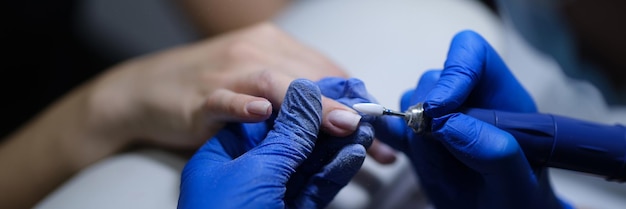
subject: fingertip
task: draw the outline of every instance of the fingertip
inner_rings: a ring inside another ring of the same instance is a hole
[[[438,81],[441,76],[442,70],[432,70],[432,69],[425,72],[420,78],[417,86],[414,91],[408,92],[403,95],[402,102],[403,108],[407,108],[411,106],[420,102],[424,103],[423,106],[425,110],[428,115],[434,117],[434,115],[428,114],[433,112],[438,116],[440,116],[439,112],[437,111],[438,107],[432,103],[438,103],[442,98],[436,96],[440,90],[436,89]],[[435,93],[433,95],[433,89]]]
[[[245,109],[247,113],[258,116],[267,117],[269,117],[272,113],[272,105],[269,101],[265,100],[256,100],[258,101],[253,101],[249,102],[245,105]]]
[[[296,198],[293,202],[295,208],[323,208],[328,205],[328,204],[343,187],[347,185],[360,169],[366,156],[365,148],[359,144],[352,144],[344,146],[331,161],[326,165],[322,169],[319,173],[313,175],[304,189],[305,191],[300,193],[300,196]]]
[[[347,80],[345,78],[341,77],[325,77],[316,82],[318,86],[319,86],[321,90],[323,95],[328,98],[335,99],[340,98],[342,97],[344,93]]]
[[[343,152],[345,158],[352,158],[357,159],[357,162],[357,164],[360,164],[366,156],[366,149],[363,145],[359,144],[353,144],[349,145],[345,145],[347,146],[343,148],[339,155],[341,156]],[[361,159],[362,160],[358,160],[359,159]],[[358,163],[359,161],[361,162],[359,163]],[[359,165],[358,165],[359,167],[361,166]]]
[[[420,83],[428,82],[431,83],[436,83],[436,81],[440,78],[442,70],[438,69],[431,69],[425,72],[424,73],[420,79]],[[432,86],[434,85],[430,85],[428,86]]]
[[[488,46],[490,49],[491,47],[483,36],[476,32],[472,30],[463,30],[458,33],[453,37],[451,45],[452,45],[451,48],[458,48],[464,50],[476,50],[481,51],[485,49],[484,46]],[[461,47],[464,46],[466,47]]]
[[[278,114],[274,124],[274,130],[271,132],[279,132],[285,135],[292,135],[301,138],[305,141],[310,141],[314,142],[319,131],[322,118],[322,111],[321,94],[319,89],[315,84],[308,80],[302,79],[298,79],[291,82],[286,93]]]
[[[340,77],[325,77],[318,81],[317,84],[321,89],[323,95],[329,98],[334,99],[348,98],[352,98],[373,99],[368,93],[364,82],[359,79],[355,78],[348,78],[348,79]]]
[[[381,143],[378,139],[374,139],[372,143],[372,144],[367,151],[368,154],[376,161],[382,164],[390,164],[395,162],[397,158],[396,157],[396,151],[387,145],[383,143]]]
[[[345,96],[349,97],[350,98],[359,98],[363,99],[372,100],[369,102],[375,102],[375,100],[372,95],[369,94],[366,87],[365,83],[361,80],[356,78],[350,78],[346,80],[348,84],[347,83],[348,90]]]
[[[337,109],[332,111],[328,113],[327,118],[329,125],[334,128],[330,128],[337,134],[350,134],[354,132],[358,127],[361,116],[353,112],[345,110]]]
[[[272,129],[267,135],[260,145],[246,154],[253,155],[272,153],[276,154],[273,159],[283,163],[275,164],[288,166],[275,169],[280,170],[286,168],[293,169],[300,165],[313,150],[319,133],[322,112],[321,95],[319,88],[313,82],[303,79],[297,79],[290,84],[279,112]],[[288,174],[296,170],[287,170]]]
[[[323,106],[323,110],[322,129],[329,134],[340,137],[348,136],[356,131],[361,120],[362,116],[358,115],[355,111],[348,107],[334,100],[323,97],[322,100]]]
[[[415,90],[414,95],[412,98],[412,103],[422,102],[426,99],[427,95],[435,88],[438,82],[441,75],[442,70],[431,70],[433,69],[426,71],[420,78],[418,82],[418,85]]]
[[[462,39],[469,38],[483,38],[478,33],[472,30],[464,30],[459,32],[455,35],[455,39],[460,38],[464,38]]]
[[[481,81],[484,69],[485,62],[485,51],[488,45],[479,35],[472,31],[462,31],[453,38],[443,69],[440,74],[438,80],[426,97],[424,101],[424,109],[426,114],[432,117],[439,117],[450,113],[458,108],[462,105],[473,90],[476,84]]]
[[[272,109],[270,102],[263,98],[234,92],[226,89],[218,89],[211,93],[208,97],[205,102],[203,111],[210,120],[218,121],[239,122],[258,122],[267,119],[271,114]]]
[[[341,173],[348,174],[353,174],[351,175],[346,175],[344,180],[341,180],[341,182],[345,182],[344,186],[360,168],[366,156],[366,150],[364,146],[360,144],[349,144],[344,147],[338,152],[336,157],[325,167],[332,169],[329,173],[331,174],[333,173],[336,175]]]
[[[321,95],[321,91],[319,87],[314,83],[311,81],[307,79],[294,79],[290,84],[288,88],[288,93],[291,89],[292,92],[298,92],[305,91],[309,93],[308,95],[302,95],[304,96],[317,98],[315,99],[320,100]],[[298,90],[296,91],[292,91],[296,89]]]
[[[401,111],[406,111],[409,107],[413,105],[411,102],[413,95],[415,91],[413,88],[412,90],[408,90],[404,92],[400,100],[400,107]]]
[[[319,130],[322,118],[322,102],[320,89],[311,81],[304,79],[296,79],[290,83],[284,99],[280,109],[280,112],[277,121],[281,121],[285,122],[290,121],[297,120],[303,124],[300,125],[314,127],[316,133]]]

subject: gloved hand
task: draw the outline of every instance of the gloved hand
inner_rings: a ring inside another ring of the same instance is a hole
[[[401,109],[405,110],[418,102],[424,102],[425,115],[432,117],[432,135],[418,135],[412,132],[401,119],[389,117],[379,117],[374,123],[377,137],[408,155],[420,179],[421,185],[437,209],[453,208],[566,208],[571,207],[557,198],[551,188],[546,169],[530,165],[515,139],[509,134],[491,125],[457,112],[461,108],[472,107],[521,112],[535,112],[536,108],[532,98],[515,78],[493,48],[479,35],[470,31],[465,31],[456,35],[452,42],[443,71],[429,71],[422,76],[416,89],[405,94],[401,101]]]
[[[363,124],[352,135],[345,137],[331,137],[327,135],[318,135],[322,111],[320,89],[311,82],[304,80],[296,80],[290,85],[279,113],[275,120],[268,120],[268,123],[241,124],[230,124],[202,147],[185,166],[182,176],[178,208],[323,208],[329,203],[340,189],[345,186],[359,169],[365,157],[365,147],[371,143],[373,132],[371,126]]]

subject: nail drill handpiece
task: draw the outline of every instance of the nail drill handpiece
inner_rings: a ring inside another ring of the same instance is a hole
[[[626,127],[619,125],[608,125],[589,122],[555,115],[536,113],[520,113],[474,108],[467,108],[462,113],[491,124],[513,135],[522,148],[527,158],[532,165],[553,167],[589,173],[603,176],[608,180],[612,180],[622,182],[626,180]],[[410,107],[404,112],[399,112],[387,109],[380,105],[369,103],[361,103],[353,106],[357,111],[376,116],[388,115],[402,117],[413,131],[418,134],[424,134],[430,132],[430,124],[431,118],[425,115],[422,103]]]

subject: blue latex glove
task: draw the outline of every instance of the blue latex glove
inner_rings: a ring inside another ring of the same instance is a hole
[[[321,90],[322,95],[326,97],[337,101],[347,106],[352,107],[353,104],[362,103],[376,102],[374,98],[368,92],[364,84],[361,80],[354,78],[347,79],[339,77],[327,77],[317,82],[317,83]],[[368,121],[365,119],[361,121]]]
[[[407,154],[419,176],[421,185],[437,209],[453,208],[566,208],[571,207],[557,198],[551,188],[546,169],[530,166],[516,140],[509,134],[491,125],[457,112],[461,108],[472,107],[521,112],[537,112],[536,107],[531,97],[514,77],[497,53],[480,35],[470,31],[465,31],[456,35],[452,42],[443,71],[429,71],[422,76],[416,89],[405,94],[401,101],[401,109],[405,110],[418,102],[423,102],[426,115],[432,117],[432,135],[419,136],[412,132],[401,119],[389,117],[380,117],[374,124],[377,137],[385,142]]]
[[[178,208],[324,208],[342,187],[346,185],[359,169],[365,157],[365,147],[371,143],[373,132],[371,126],[364,124],[353,134],[343,138],[318,135],[322,111],[320,90],[314,83],[304,80],[296,80],[290,85],[279,113],[275,120],[270,120],[266,123],[242,124],[230,124],[209,141],[192,157],[183,170]]]

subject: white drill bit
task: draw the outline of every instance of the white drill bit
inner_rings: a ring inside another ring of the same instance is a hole
[[[408,108],[406,112],[399,112],[388,109],[381,105],[372,103],[358,103],[353,105],[353,108],[358,111],[365,114],[375,116],[389,115],[391,116],[402,117],[407,124],[414,132],[419,134],[427,131],[429,127],[430,119],[425,116],[423,107],[421,102],[415,105]]]
[[[383,106],[379,104],[371,103],[358,103],[353,105],[353,108],[358,111],[365,114],[375,116],[388,115],[404,117],[406,116],[405,113],[395,111],[388,109]]]

